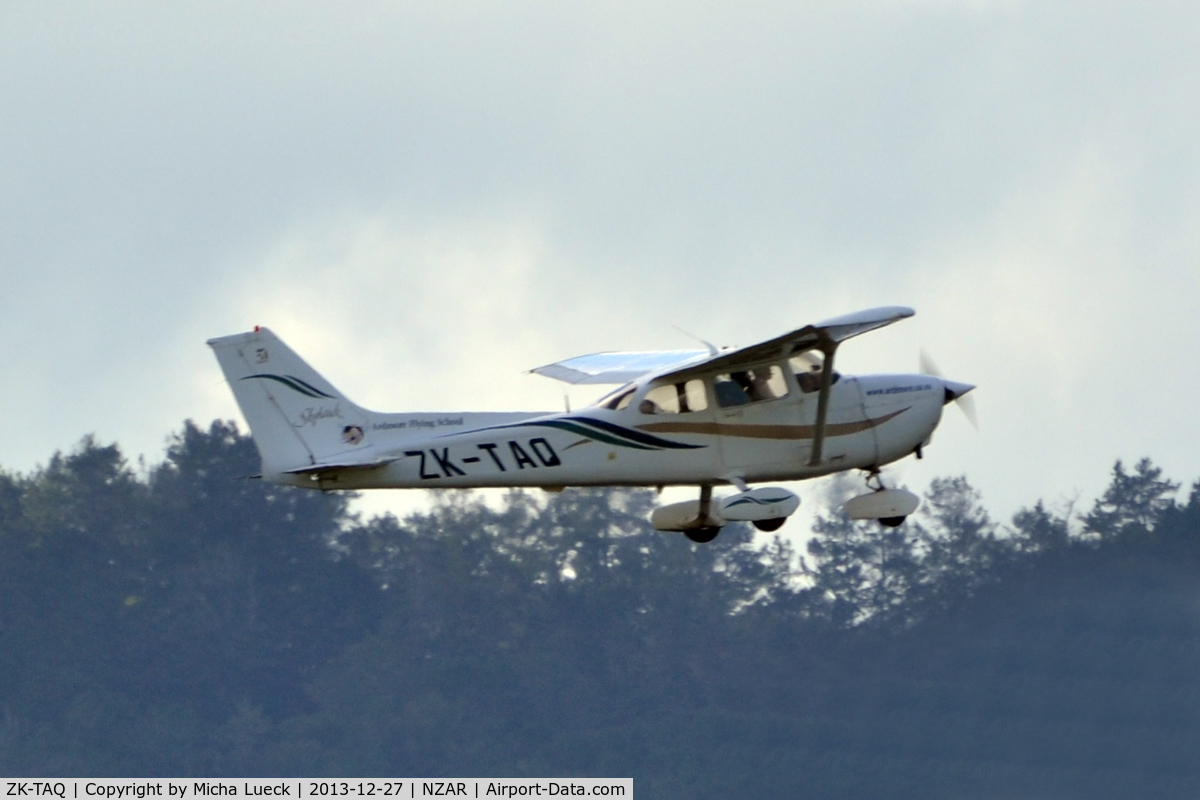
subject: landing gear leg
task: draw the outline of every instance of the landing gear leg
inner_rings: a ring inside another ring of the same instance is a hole
[[[697,543],[708,543],[714,540],[721,531],[721,526],[716,526],[706,525],[706,526],[688,529],[684,531],[685,536],[690,540]],[[710,514],[712,490],[711,485],[702,485],[700,489],[699,512],[698,520],[705,522],[711,519]]]

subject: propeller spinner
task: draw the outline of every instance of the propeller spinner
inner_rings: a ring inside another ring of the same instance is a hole
[[[954,402],[975,429],[979,430],[977,414],[973,398],[967,395],[975,388],[975,385],[952,381],[945,379],[941,372],[926,351],[922,349],[920,353],[920,372],[936,378],[942,383],[945,391],[945,404]]]

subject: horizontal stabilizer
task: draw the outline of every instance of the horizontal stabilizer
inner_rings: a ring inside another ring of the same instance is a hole
[[[304,475],[309,474],[314,474],[332,471],[363,470],[370,470],[385,466],[399,460],[398,456],[377,459],[373,461],[365,462],[335,463],[325,463],[315,464],[296,469],[286,470],[284,474]]]

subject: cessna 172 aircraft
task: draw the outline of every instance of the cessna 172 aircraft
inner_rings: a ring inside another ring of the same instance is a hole
[[[946,405],[975,387],[924,374],[845,377],[833,370],[836,348],[847,339],[914,315],[910,308],[887,307],[858,312],[799,329],[755,345],[731,349],[601,353],[560,361],[531,371],[572,384],[621,384],[619,388],[579,411],[523,413],[376,413],[352,403],[265,327],[209,341],[249,427],[262,460],[262,477],[276,483],[317,489],[539,487],[554,491],[565,486],[698,486],[699,498],[656,508],[650,520],[658,530],[682,532],[694,542],[709,542],[731,521],[747,521],[766,531],[778,529],[800,504],[797,495],[782,487],[749,488],[752,483],[806,479],[852,469],[865,470],[870,491],[845,504],[849,516],[895,526],[916,509],[918,497],[902,489],[885,489],[879,478],[881,467],[914,453],[920,459]],[[711,494],[715,485],[732,485],[737,492],[717,499]]]

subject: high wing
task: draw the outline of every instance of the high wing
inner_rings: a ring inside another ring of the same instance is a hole
[[[825,357],[823,364],[810,461],[810,465],[817,466],[822,460],[835,351],[841,342],[863,333],[869,332],[914,315],[912,308],[895,306],[869,309],[830,319],[817,324],[804,327],[761,343],[717,354],[699,365],[688,365],[665,373],[661,377],[667,379],[694,372],[696,366],[702,366],[706,371],[716,369],[731,370],[774,358],[786,358],[814,349],[821,350]]]
[[[531,372],[572,384],[623,384],[650,374],[671,377],[700,370],[729,369],[779,357],[789,357],[813,349],[831,349],[841,342],[853,337],[885,326],[913,315],[915,311],[906,307],[882,307],[857,312],[803,327],[761,343],[714,353],[707,350],[687,350],[628,352],[603,352],[577,357],[535,368]]]
[[[790,357],[814,349],[830,351],[840,343],[855,336],[881,328],[900,320],[913,316],[915,312],[908,307],[879,307],[833,318],[813,325],[809,325],[760,343],[721,352],[699,363],[682,365],[661,375],[666,378],[693,372],[700,368],[706,371],[719,369],[728,370],[772,359]]]
[[[604,352],[581,356],[535,368],[531,372],[572,384],[624,384],[649,374],[703,360],[712,354],[706,350],[675,350],[669,351],[621,352]]]

